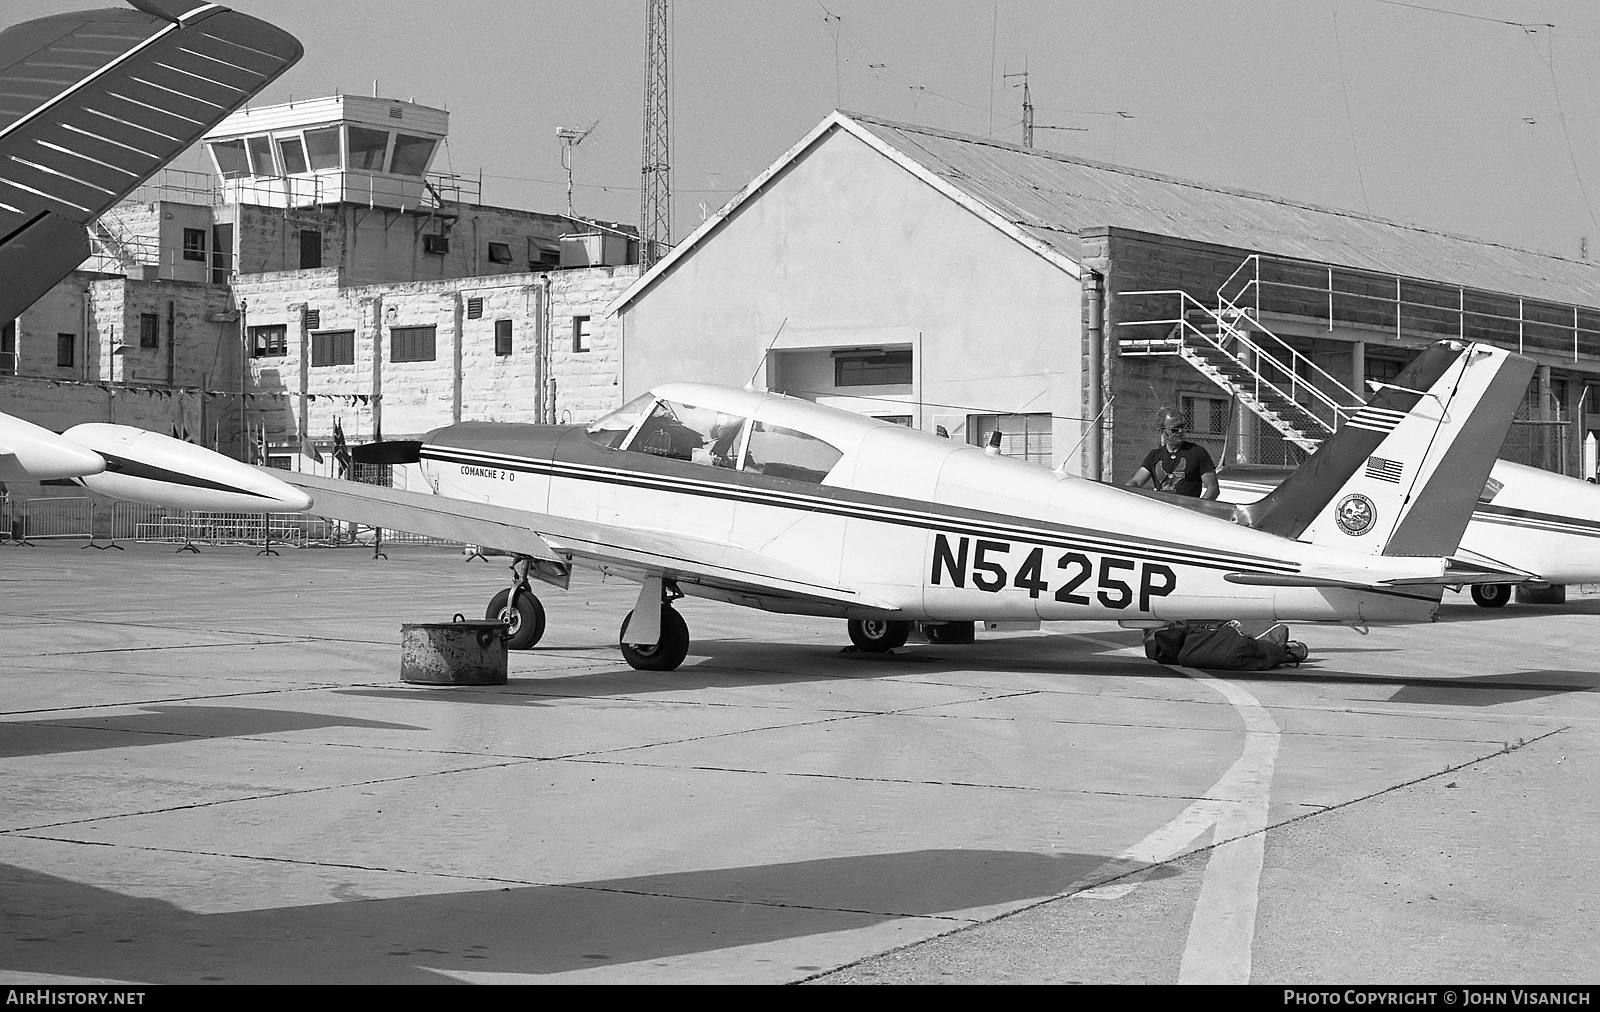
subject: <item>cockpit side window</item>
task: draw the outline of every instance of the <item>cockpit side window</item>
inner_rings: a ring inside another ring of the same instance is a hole
[[[622,407],[591,423],[586,430],[588,438],[610,449],[617,449],[655,403],[654,394],[646,394],[632,400]]]
[[[743,417],[689,404],[662,400],[640,426],[627,449],[664,457],[729,468],[736,467],[740,436],[745,421]]]
[[[752,424],[743,469],[767,475],[816,484],[820,484],[842,457],[842,451],[821,439],[800,431],[758,422]]]

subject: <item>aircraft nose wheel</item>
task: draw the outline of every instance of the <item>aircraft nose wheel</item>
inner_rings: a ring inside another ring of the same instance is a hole
[[[619,646],[624,658],[630,666],[638,670],[661,671],[671,671],[679,667],[687,655],[690,639],[685,621],[671,606],[663,605],[661,610],[660,637],[657,643],[652,645],[639,645],[622,642],[621,636],[632,616],[631,610],[625,618],[619,631]]]
[[[1478,584],[1471,587],[1471,596],[1476,604],[1485,608],[1497,608],[1504,607],[1508,602],[1511,596],[1511,586],[1506,584]]]
[[[505,589],[497,593],[491,600],[486,610],[485,619],[492,621],[509,622],[507,650],[530,650],[542,637],[547,622],[542,604],[537,597],[526,591],[518,591],[514,607],[508,607],[512,591]]]
[[[847,624],[848,633],[853,644],[862,651],[877,653],[887,652],[905,644],[912,628],[912,623],[907,621],[876,619],[849,620]]]

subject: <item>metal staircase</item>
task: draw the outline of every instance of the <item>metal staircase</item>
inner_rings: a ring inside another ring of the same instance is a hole
[[[1182,290],[1119,292],[1120,297],[1159,297],[1178,307],[1176,313],[1155,319],[1123,321],[1125,327],[1169,327],[1159,338],[1120,338],[1119,349],[1123,356],[1179,356],[1268,424],[1288,442],[1308,452],[1336,430],[1348,414],[1362,403],[1362,398],[1219,293],[1217,309],[1210,308]]]

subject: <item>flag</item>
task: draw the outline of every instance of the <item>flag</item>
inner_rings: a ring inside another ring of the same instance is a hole
[[[349,478],[351,465],[351,455],[348,448],[340,420],[336,417],[333,428],[334,449],[333,454],[337,465],[339,478],[344,479]]]
[[[301,451],[303,455],[312,459],[315,463],[319,464],[323,463],[323,458],[320,452],[314,443],[307,434],[302,433],[301,444]]]

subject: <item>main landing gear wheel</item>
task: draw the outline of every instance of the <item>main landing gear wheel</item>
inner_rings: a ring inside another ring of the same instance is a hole
[[[1480,584],[1471,586],[1471,597],[1477,605],[1486,608],[1497,608],[1504,607],[1511,598],[1512,586],[1507,584]]]
[[[657,643],[652,645],[639,645],[623,642],[621,636],[632,616],[631,610],[626,616],[619,631],[619,647],[627,663],[635,669],[653,671],[671,671],[679,667],[687,655],[690,639],[686,624],[681,616],[670,606],[663,604],[661,610],[660,637]]]
[[[904,645],[912,629],[912,622],[906,621],[875,619],[849,620],[847,626],[851,641],[859,649],[866,652],[883,653]]]
[[[519,591],[516,595],[514,607],[507,607],[512,595],[510,589],[503,589],[492,598],[486,610],[486,620],[508,622],[509,626],[506,646],[508,650],[526,650],[534,646],[542,637],[546,624],[545,612],[539,599],[526,591]]]

